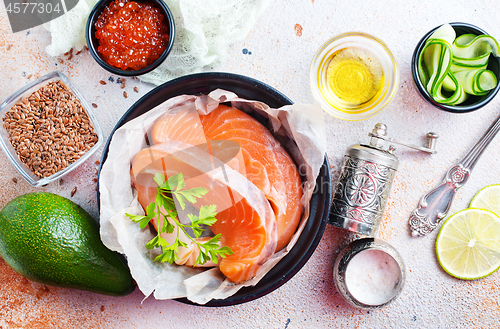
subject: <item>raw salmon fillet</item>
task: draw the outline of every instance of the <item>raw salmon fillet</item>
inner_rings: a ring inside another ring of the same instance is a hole
[[[278,240],[276,251],[281,250],[290,240],[297,228],[303,211],[303,207],[300,201],[302,197],[301,179],[296,166],[294,162],[286,151],[274,137],[269,130],[249,115],[235,108],[222,105],[207,115],[200,116],[201,123],[207,140],[228,140],[237,142],[241,147],[248,179],[263,191],[275,211],[278,234]]]
[[[244,199],[231,207],[217,214],[217,222],[210,227],[215,234],[221,234],[221,245],[230,247],[234,254],[220,260],[219,269],[231,282],[240,283],[246,281],[254,277],[263,263],[269,259],[274,254],[276,242],[272,245],[268,244],[266,228],[270,224],[264,223],[258,215]],[[267,216],[268,219],[273,218],[274,221],[274,216]]]
[[[235,195],[230,190],[225,182],[221,182],[216,180],[208,174],[213,168],[208,153],[202,148],[188,147],[183,143],[160,143],[144,149],[137,153],[132,161],[131,172],[132,183],[138,194],[138,200],[144,209],[156,199],[156,189],[157,185],[153,178],[156,173],[162,173],[167,177],[171,177],[178,173],[182,173],[184,177],[185,189],[190,189],[199,187],[203,187],[207,189],[208,193],[196,202],[196,206],[216,204],[218,212],[233,206],[234,203],[240,201],[241,197],[239,194]]]
[[[205,187],[209,192],[194,205],[196,207],[213,204],[217,206],[217,222],[224,223],[216,228],[221,234],[221,245],[230,247],[234,254],[220,261],[219,268],[226,277],[234,282],[239,283],[250,279],[256,275],[257,271],[274,253],[277,241],[276,219],[272,208],[262,192],[238,172],[229,167],[224,175],[215,159],[216,168],[207,156],[211,156],[203,146],[199,148],[174,141],[168,141],[140,150],[132,160],[131,173],[132,182],[138,194],[138,200],[144,209],[156,199],[156,184],[153,178],[156,173],[162,173],[169,177],[181,172],[184,176],[185,188]],[[176,264],[193,266],[199,251],[197,246],[181,232],[179,239],[188,245],[178,249]],[[231,156],[235,153],[229,151],[235,144],[228,141],[210,141],[212,153],[222,159],[226,156]],[[176,230],[173,234],[161,233],[162,237],[170,243],[175,241]],[[157,217],[150,220],[154,226],[158,228]],[[244,198],[245,192],[251,199]],[[199,238],[202,244],[204,238]],[[219,169],[216,173],[210,172]],[[233,238],[238,235],[238,239]]]
[[[170,158],[168,166],[157,161],[168,153],[161,148],[166,142],[177,141],[192,145],[207,145],[209,153],[243,175],[262,192],[266,199],[267,208],[259,212],[237,191],[229,189],[233,202],[230,206],[223,204],[218,210],[217,221],[211,228],[215,234],[221,234],[221,245],[229,246],[235,253],[221,260],[219,266],[222,273],[231,281],[239,283],[252,278],[263,263],[269,259],[274,252],[285,247],[297,229],[303,210],[300,200],[302,196],[301,180],[296,165],[285,150],[266,128],[251,116],[235,108],[221,105],[207,115],[198,115],[191,110],[180,108],[159,118],[152,129],[150,139],[156,144],[138,153],[133,161],[131,171],[133,182],[139,195],[139,202],[145,207],[154,200],[155,190],[152,176],[155,171],[169,170],[168,176],[176,173],[176,166],[185,175],[194,178],[192,184],[213,189],[202,201],[207,204],[218,204],[217,198],[223,193],[222,188],[210,181],[210,176],[197,178],[197,172],[189,165],[183,167]],[[236,152],[225,146],[220,141],[231,141],[239,144],[240,151],[237,156],[231,158]],[[146,172],[146,176],[137,175]],[[186,129],[187,125],[194,128]]]
[[[166,115],[159,119],[153,128],[151,135],[152,140],[157,143],[173,139],[189,143],[193,142],[198,143],[203,139],[198,128],[201,124],[206,140],[228,140],[236,142],[240,145],[245,165],[246,177],[264,193],[274,209],[277,222],[278,236],[276,251],[281,250],[290,240],[297,228],[303,211],[303,207],[300,201],[302,197],[301,180],[296,165],[287,152],[274,137],[269,130],[251,116],[236,108],[220,105],[207,115],[197,115],[191,110],[179,111],[174,115]],[[178,128],[185,122],[194,128],[188,131]],[[235,170],[241,170],[228,163]]]
[[[193,127],[203,127],[204,136],[205,140],[228,140],[236,142],[240,145],[245,165],[246,177],[264,193],[274,209],[278,230],[278,243],[276,247],[276,251],[280,250],[287,245],[296,230],[301,218],[303,207],[300,201],[302,194],[301,180],[296,165],[286,151],[269,131],[266,127],[249,115],[235,108],[222,105],[218,107],[207,115],[197,115],[191,111],[179,111],[174,115],[166,115],[159,119],[153,128],[151,135],[152,140],[157,143],[171,139],[178,140],[191,144],[191,140],[197,144],[202,139],[199,129],[183,130],[178,128],[184,120]],[[227,164],[236,170],[240,170],[233,167],[231,163]]]

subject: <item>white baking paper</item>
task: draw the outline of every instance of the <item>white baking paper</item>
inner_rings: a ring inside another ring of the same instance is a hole
[[[116,130],[109,145],[108,155],[100,174],[100,205],[101,239],[108,248],[126,256],[131,273],[139,288],[146,297],[153,294],[156,299],[170,299],[184,297],[195,303],[204,304],[213,299],[224,299],[234,294],[244,286],[253,286],[282,259],[295,244],[307,221],[309,214],[309,201],[314,191],[316,179],[324,160],[326,149],[325,130],[322,111],[319,105],[294,104],[277,109],[270,108],[264,103],[239,98],[234,93],[218,89],[207,95],[197,96],[183,95],[172,98]],[[194,105],[200,113],[205,114],[210,112],[223,102],[230,102],[233,106],[253,115],[261,115],[268,119],[270,124],[269,128],[275,136],[281,142],[298,165],[300,172],[305,175],[303,203],[305,207],[304,214],[297,231],[286,248],[278,252],[260,268],[255,278],[240,284],[235,284],[226,279],[217,268],[196,268],[152,261],[160,250],[148,250],[144,245],[157,234],[148,228],[141,230],[138,224],[131,221],[124,213],[143,214],[142,208],[138,202],[131,184],[130,173],[131,160],[142,149],[148,146],[146,137],[157,118],[171,109],[180,105]]]

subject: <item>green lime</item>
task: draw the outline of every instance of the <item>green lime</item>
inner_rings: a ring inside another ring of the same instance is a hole
[[[469,207],[472,208],[486,209],[491,211],[500,216],[500,184],[496,184],[494,185],[490,185],[483,188],[475,195],[471,202]]]
[[[441,228],[436,241],[436,252],[438,260],[443,269],[449,274],[460,279],[472,280],[485,277],[496,271],[500,266],[500,218],[491,211],[483,209],[468,208],[454,214],[447,219]]]

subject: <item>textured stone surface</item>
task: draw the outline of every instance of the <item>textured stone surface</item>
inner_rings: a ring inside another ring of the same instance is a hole
[[[441,181],[448,167],[460,159],[489,126],[499,113],[500,95],[480,111],[460,115],[439,111],[423,101],[417,92],[411,77],[410,64],[414,46],[427,31],[443,23],[460,21],[477,25],[500,39],[499,0],[471,1],[417,0],[389,1],[275,0],[244,41],[235,43],[228,49],[225,64],[217,70],[247,75],[272,85],[296,102],[313,103],[308,81],[309,64],[315,52],[327,39],[344,32],[361,31],[373,34],[387,43],[399,62],[401,77],[399,91],[391,104],[377,117],[362,122],[345,122],[326,115],[328,154],[334,179],[338,176],[339,168],[345,149],[352,144],[367,142],[367,134],[377,122],[387,123],[390,137],[419,144],[423,143],[425,132],[434,131],[440,135],[437,146],[438,154],[431,156],[397,146],[396,153],[401,162],[389,199],[379,236],[400,251],[407,266],[407,281],[401,296],[388,307],[371,312],[354,309],[342,300],[333,285],[331,270],[336,255],[340,248],[355,237],[351,234],[329,226],[312,258],[295,277],[274,292],[250,303],[224,308],[203,308],[170,301],[145,300],[139,291],[121,299],[72,290],[48,287],[27,281],[11,271],[4,263],[0,261],[0,327],[54,327],[145,328],[149,327],[220,328],[222,323],[227,328],[426,328],[495,327],[500,320],[500,274],[496,273],[485,279],[470,282],[454,279],[441,270],[433,251],[437,231],[424,238],[411,238],[406,220],[422,195]],[[55,69],[61,69],[83,93],[89,102],[97,104],[96,113],[106,138],[117,121],[127,109],[154,86],[127,78],[125,88],[94,62],[88,52],[83,52],[69,60],[64,56],[59,59],[48,56],[43,49],[49,42],[49,34],[41,27],[15,34],[10,33],[5,8],[0,9],[0,102],[25,84]],[[62,185],[54,183],[40,189],[68,197],[76,185],[78,190],[72,199],[96,217],[98,213],[94,179],[100,152],[65,178]],[[467,185],[459,191],[451,210],[455,212],[466,207],[474,194],[483,186],[500,182],[500,136],[490,146],[477,165]],[[19,194],[35,190],[22,179],[8,162],[4,154],[0,152],[0,207]],[[100,85],[99,80],[107,81],[107,85]]]

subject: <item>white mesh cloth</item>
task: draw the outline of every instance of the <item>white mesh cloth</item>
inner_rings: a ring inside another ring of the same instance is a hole
[[[216,67],[221,64],[227,52],[227,47],[232,43],[244,39],[259,16],[267,7],[271,0],[164,0],[169,7],[174,17],[176,30],[174,47],[164,63],[152,72],[139,77],[141,80],[155,84],[159,84],[183,75],[201,71],[207,67]],[[47,53],[52,56],[58,56],[74,48],[80,51],[86,43],[85,38],[85,27],[88,15],[95,4],[98,0],[80,0],[77,6],[64,15],[48,23],[44,24],[45,28],[51,32],[52,42],[46,49]]]

